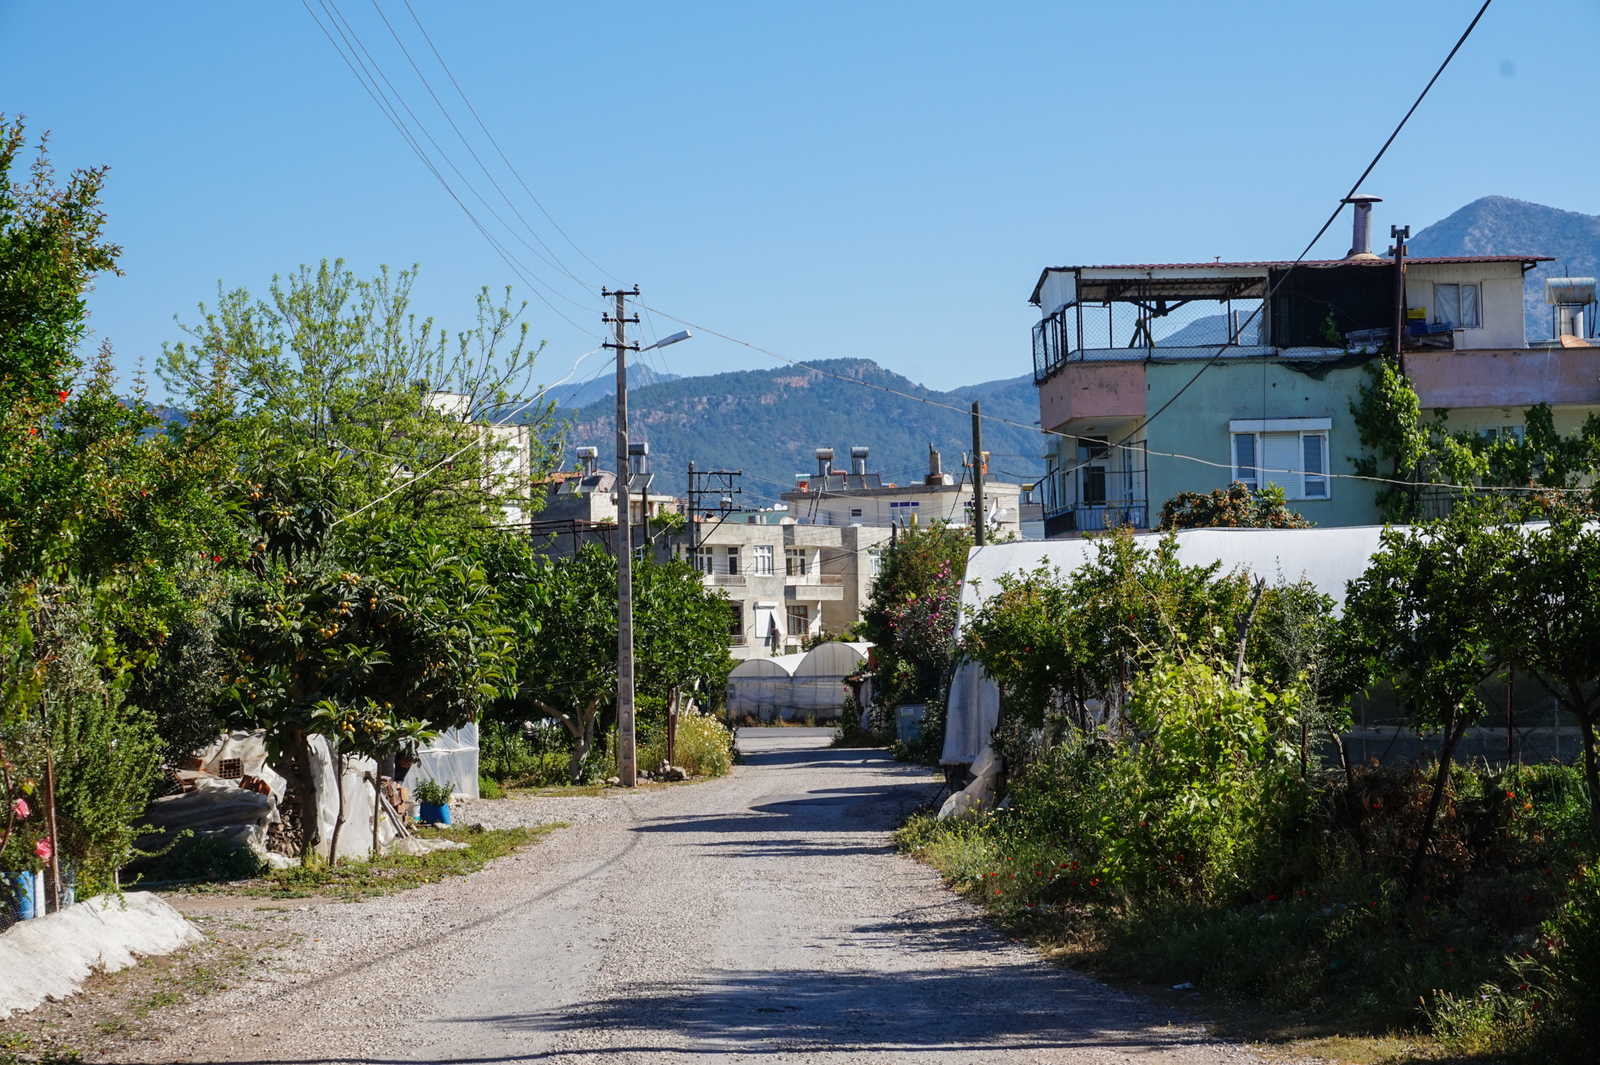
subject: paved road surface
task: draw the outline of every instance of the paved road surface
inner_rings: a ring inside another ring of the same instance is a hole
[[[126,1059],[143,1061],[374,1062],[813,1062],[818,1063],[1141,1062],[1189,1065],[1259,1060],[1245,1048],[1212,1042],[1195,1029],[1167,1026],[1161,1008],[1046,964],[986,926],[974,908],[943,888],[932,871],[892,853],[887,834],[902,812],[932,795],[931,777],[870,751],[830,751],[824,730],[770,729],[742,733],[745,764],[724,780],[626,795],[475,805],[466,815],[496,822],[519,811],[576,822],[540,846],[472,877],[392,900],[320,907],[325,929],[303,947],[304,964],[230,1000],[225,994],[178,1032]]]

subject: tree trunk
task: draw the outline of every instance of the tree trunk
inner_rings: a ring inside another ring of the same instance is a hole
[[[310,769],[310,757],[309,744],[305,734],[299,731],[292,733],[289,746],[289,757],[282,766],[287,782],[286,798],[290,792],[300,800],[301,857],[303,865],[307,863],[316,843],[320,842],[316,811],[315,790]]]
[[[372,773],[369,777],[374,788],[374,796],[372,825],[371,848],[370,857],[375,860],[378,855],[379,843],[379,821],[382,803],[380,782],[377,773]]]
[[[335,756],[335,787],[338,798],[337,815],[330,845],[330,866],[337,866],[337,846],[342,827],[346,819],[346,814],[343,790],[343,784],[346,756],[341,752]]]
[[[1445,731],[1434,785],[1417,848],[1407,874],[1404,899],[1408,902],[1412,899],[1421,874],[1421,868],[1431,837],[1444,789],[1448,782],[1448,775],[1454,748],[1465,728],[1459,709],[1450,718]]]
[[[1233,687],[1237,688],[1242,685],[1247,643],[1250,630],[1261,599],[1266,587],[1266,580],[1263,576],[1257,582],[1253,590],[1246,610],[1236,622],[1237,646],[1235,669],[1233,679]]]

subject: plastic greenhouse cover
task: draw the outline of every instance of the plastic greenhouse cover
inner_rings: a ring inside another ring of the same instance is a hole
[[[1360,576],[1379,547],[1382,525],[1320,529],[1197,529],[1178,532],[1178,560],[1187,565],[1205,565],[1220,561],[1223,574],[1242,568],[1273,582],[1306,580],[1335,600],[1335,610],[1342,609],[1347,582]],[[1022,574],[1045,566],[1068,574],[1094,559],[1098,537],[1047,541],[1020,541],[970,548],[962,592],[958,634],[978,605],[999,589],[999,578],[1005,574]],[[988,739],[999,714],[999,691],[974,663],[959,668],[948,701],[946,742],[941,761],[948,763],[974,763],[988,747]],[[1135,538],[1143,549],[1153,551],[1162,533],[1138,533]]]

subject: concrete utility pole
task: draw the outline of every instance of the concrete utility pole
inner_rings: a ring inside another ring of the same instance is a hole
[[[1394,241],[1391,251],[1394,258],[1395,299],[1394,324],[1394,352],[1403,373],[1403,341],[1406,325],[1406,301],[1404,271],[1404,259],[1407,249],[1405,243],[1410,234],[1410,227],[1391,226],[1391,235]]]
[[[639,290],[636,284],[631,291],[602,289],[602,297],[615,299],[615,315],[603,315],[603,321],[614,325],[614,340],[602,346],[616,349],[616,467],[618,595],[617,691],[618,775],[623,787],[635,787],[637,783],[634,674],[632,627],[632,557],[630,504],[632,495],[628,490],[629,459],[627,409],[627,352],[638,350],[638,345],[627,343],[625,324],[639,322],[638,315],[628,318],[624,302],[628,296],[638,297]]]
[[[980,547],[985,545],[985,535],[986,519],[984,508],[983,481],[984,477],[980,406],[978,400],[971,404],[973,457],[974,515],[975,544]]]

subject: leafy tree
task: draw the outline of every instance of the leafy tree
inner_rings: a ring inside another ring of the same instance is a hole
[[[20,403],[47,411],[56,395],[71,388],[79,365],[75,350],[88,332],[85,294],[94,275],[120,272],[116,264],[122,248],[103,239],[105,218],[99,199],[108,167],[74,171],[64,186],[57,186],[44,137],[25,180],[12,180],[12,171],[25,144],[25,128],[21,116],[9,121],[0,113],[0,410]]]
[[[1349,586],[1341,635],[1350,660],[1357,663],[1368,682],[1384,679],[1393,684],[1418,732],[1438,732],[1440,746],[1435,781],[1405,886],[1408,899],[1415,891],[1449,775],[1453,752],[1466,729],[1483,711],[1474,689],[1499,668],[1496,643],[1502,574],[1513,549],[1514,532],[1484,524],[1471,514],[1463,514],[1409,531],[1386,529],[1367,570]]]
[[[496,710],[501,717],[516,720],[535,714],[559,719],[573,742],[568,771],[577,783],[594,743],[597,721],[616,695],[616,562],[592,544],[572,558],[556,561],[532,556],[525,543],[504,541],[490,547],[486,561],[492,579],[506,599],[505,614],[516,635],[518,686]],[[639,699],[664,699],[674,690],[710,689],[724,684],[733,664],[727,653],[727,600],[721,592],[706,587],[702,578],[683,562],[641,562],[634,570],[634,655]]]
[[[183,328],[191,339],[165,348],[158,372],[170,391],[193,406],[216,402],[227,409],[241,444],[276,465],[335,450],[350,459],[339,468],[342,498],[358,529],[398,518],[455,530],[482,529],[498,522],[505,505],[525,510],[539,506],[527,487],[553,462],[546,440],[554,406],[528,394],[538,345],[530,345],[522,306],[479,293],[476,325],[452,338],[430,318],[418,321],[410,305],[415,268],[360,281],[340,260],[314,268],[303,266],[286,280],[275,277],[265,300],[254,300],[245,289],[221,290],[215,308],[200,307],[201,323]],[[525,470],[515,460],[518,434],[526,440],[530,462]],[[503,429],[486,424],[511,419]]]
[[[862,621],[865,637],[874,644],[883,702],[887,705],[938,701],[955,656],[954,629],[969,548],[973,542],[969,528],[937,523],[903,528],[881,556],[881,571],[874,580]]]
[[[968,623],[965,649],[1005,691],[1007,712],[1035,728],[1059,712],[1083,729],[1091,728],[1088,702],[1101,699],[1106,706],[1120,706],[1135,678],[1158,653],[1181,657],[1192,653],[1219,654],[1236,638],[1232,634],[1247,594],[1242,575],[1218,576],[1219,565],[1187,566],[1178,561],[1176,535],[1168,534],[1147,551],[1128,531],[1097,538],[1094,558],[1069,575],[1045,567],[1028,574],[1002,576],[999,591],[980,605]]]
[[[317,530],[327,528],[333,504],[316,496],[317,478],[299,475],[286,481],[247,483],[246,500],[257,516],[248,567],[259,579],[237,596],[222,637],[237,658],[237,675],[230,678],[239,724],[266,729],[270,748],[294,755],[288,763],[300,795],[309,795],[307,736],[326,735],[343,765],[351,755],[381,753],[432,732],[471,722],[513,683],[515,667],[509,631],[500,623],[500,597],[479,567],[449,551],[435,527],[374,529],[370,539],[335,550]],[[308,823],[306,844],[315,843]]]
[[[1314,524],[1297,512],[1288,509],[1282,487],[1274,484],[1257,490],[1235,480],[1227,489],[1216,489],[1209,493],[1182,492],[1163,504],[1159,527],[1164,531],[1195,528],[1226,527],[1274,528],[1309,528]]]
[[[1364,454],[1356,462],[1356,473],[1369,477],[1383,477],[1399,482],[1382,485],[1374,495],[1386,522],[1413,523],[1424,516],[1425,481],[1433,486],[1430,494],[1437,494],[1439,485],[1508,491],[1488,494],[1506,497],[1517,510],[1541,509],[1543,501],[1524,495],[1529,487],[1573,490],[1600,470],[1600,416],[1590,415],[1580,429],[1564,437],[1555,430],[1552,408],[1543,402],[1525,410],[1523,437],[1493,437],[1449,428],[1447,410],[1434,410],[1431,420],[1424,421],[1418,396],[1393,359],[1385,358],[1366,365],[1371,380],[1351,404]]]
[[[1597,755],[1596,724],[1600,717],[1600,534],[1576,509],[1564,508],[1553,513],[1547,529],[1525,528],[1501,573],[1497,601],[1503,604],[1499,634],[1503,655],[1507,661],[1528,671],[1580,725],[1584,746],[1584,764],[1593,816],[1600,825],[1600,759]]]
[[[1472,484],[1485,467],[1473,450],[1448,431],[1445,411],[1437,409],[1431,422],[1423,422],[1419,399],[1394,358],[1381,358],[1363,367],[1372,380],[1361,389],[1359,399],[1350,403],[1364,454],[1354,462],[1357,475],[1410,483],[1386,483],[1374,494],[1385,522],[1414,523],[1422,514],[1422,496],[1419,483],[1425,481],[1462,485]]]

